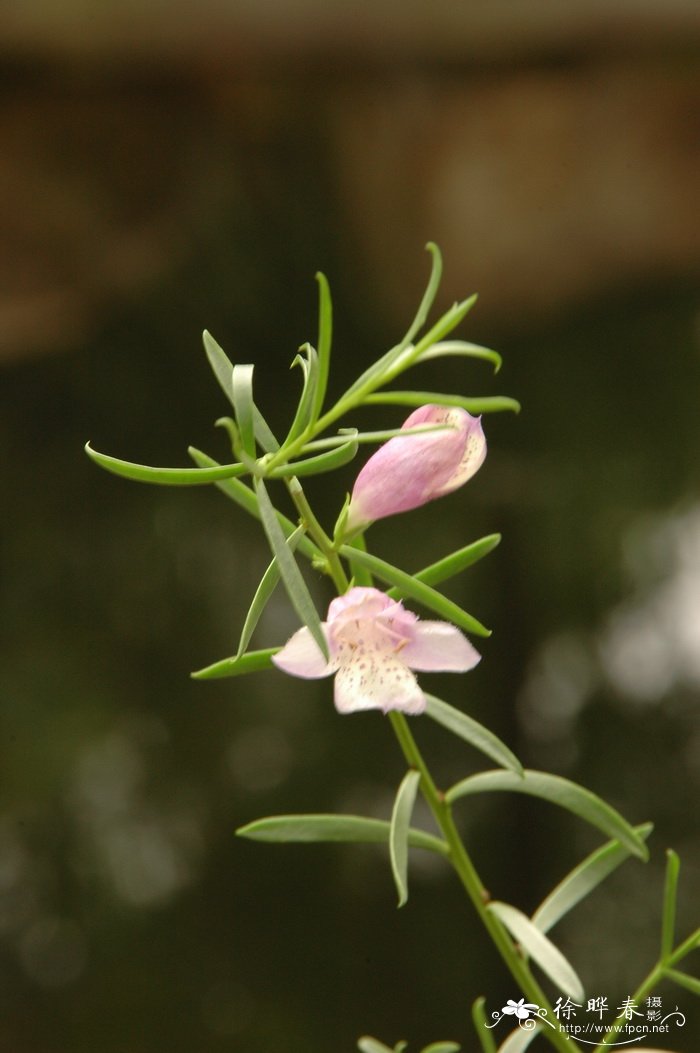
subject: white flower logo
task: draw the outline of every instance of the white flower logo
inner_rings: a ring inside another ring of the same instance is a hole
[[[525,1002],[524,998],[520,998],[517,1004],[514,1000],[508,999],[507,1004],[502,1009],[502,1013],[506,1015],[514,1015],[520,1020],[528,1019],[533,1012],[536,1013],[539,1008],[536,1004]]]

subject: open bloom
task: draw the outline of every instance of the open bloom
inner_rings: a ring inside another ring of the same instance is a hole
[[[342,713],[378,708],[384,712],[394,709],[413,714],[424,712],[426,701],[412,670],[467,672],[479,662],[480,655],[459,629],[446,622],[424,621],[377,589],[368,587],[355,587],[330,603],[327,621],[321,624],[329,649],[329,661],[325,659],[307,627],[298,630],[271,661],[288,674],[311,679],[336,674],[334,697],[336,709]]]
[[[402,430],[422,425],[447,425],[447,427],[421,434],[399,435],[389,440],[372,455],[360,472],[354,486],[348,511],[347,530],[352,531],[377,519],[415,508],[455,490],[473,476],[483,462],[486,454],[486,444],[480,418],[475,418],[461,408],[430,404],[417,409],[404,422]]]

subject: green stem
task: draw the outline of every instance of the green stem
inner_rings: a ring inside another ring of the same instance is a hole
[[[307,530],[322,552],[326,560],[328,570],[340,594],[344,594],[348,589],[349,581],[339,556],[331,540],[323,529],[311,508],[301,485],[296,477],[292,477],[286,481],[289,492]]]
[[[692,951],[697,948],[700,940],[700,930],[696,930],[672,952],[668,956],[664,963],[666,967],[671,967],[678,963]]]
[[[630,1004],[636,1005],[650,994],[663,978],[665,970],[663,964],[658,962],[648,974],[630,998]],[[600,1043],[595,1048],[594,1053],[608,1048],[619,1035],[619,1030],[615,1025],[622,1025],[627,1019],[624,1012],[619,1014]]]
[[[451,862],[477,913],[507,967],[527,998],[546,1010],[548,1015],[554,1016],[552,1007],[509,934],[497,917],[487,910],[490,895],[483,885],[458,832],[453,819],[451,807],[437,787],[403,714],[392,710],[389,717],[407,763],[421,774],[421,789],[428,805],[448,845]],[[543,1029],[542,1034],[557,1050],[576,1053],[577,1047],[567,1035],[557,1029]]]
[[[644,979],[629,1000],[636,1006],[651,993],[664,978],[669,970],[692,950],[698,940],[698,934],[696,931],[666,956],[659,960]],[[592,1053],[596,1053],[609,1047],[618,1034],[614,1026],[626,1020],[624,1013],[618,1015],[614,1023],[603,1039]]]
[[[318,435],[322,434],[328,427],[353,409],[362,405],[366,397],[380,387],[386,384],[408,366],[403,364],[401,367],[367,380],[365,384],[351,395],[341,397],[339,401],[324,414],[317,419],[315,423],[309,426],[293,441],[272,455],[266,466],[268,471],[277,466],[292,460],[305,449],[306,445]]]

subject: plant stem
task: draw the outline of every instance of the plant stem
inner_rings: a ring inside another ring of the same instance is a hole
[[[664,967],[662,963],[658,962],[641,983],[630,999],[630,1004],[636,1006],[636,1004],[649,995],[656,985],[663,979]],[[608,1048],[619,1035],[619,1030],[616,1025],[621,1024],[628,1019],[623,1012],[618,1015],[602,1040],[595,1048],[594,1053]]]
[[[436,785],[403,714],[394,710],[388,715],[406,760],[411,767],[420,772],[423,795],[449,847],[449,853],[453,866],[477,913],[503,960],[525,996],[553,1016],[552,1007],[511,937],[498,918],[486,909],[490,896],[483,885],[455,825],[451,808]],[[569,1036],[557,1029],[543,1029],[541,1033],[558,1050],[576,1053],[577,1047]]]
[[[339,556],[331,540],[323,529],[310,506],[298,478],[294,476],[287,480],[287,486],[290,494],[306,528],[322,552],[327,562],[328,570],[341,596],[348,590],[349,582]]]

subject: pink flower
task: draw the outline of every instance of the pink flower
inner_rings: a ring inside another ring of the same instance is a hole
[[[334,697],[336,709],[342,713],[373,709],[388,711],[394,709],[413,714],[424,712],[426,700],[411,670],[464,672],[473,668],[481,657],[460,630],[448,623],[439,621],[420,621],[416,615],[375,588],[354,587],[343,596],[332,601],[328,611],[328,620],[322,624],[330,658],[326,660],[307,627],[298,630],[272,660],[277,667],[294,676],[313,679],[336,674]]]
[[[355,483],[348,511],[347,531],[352,532],[378,519],[415,508],[458,488],[474,475],[486,456],[486,443],[480,421],[461,408],[427,404],[413,412],[402,425],[402,430],[422,425],[444,424],[446,428],[425,433],[394,437],[378,449],[361,470]]]

